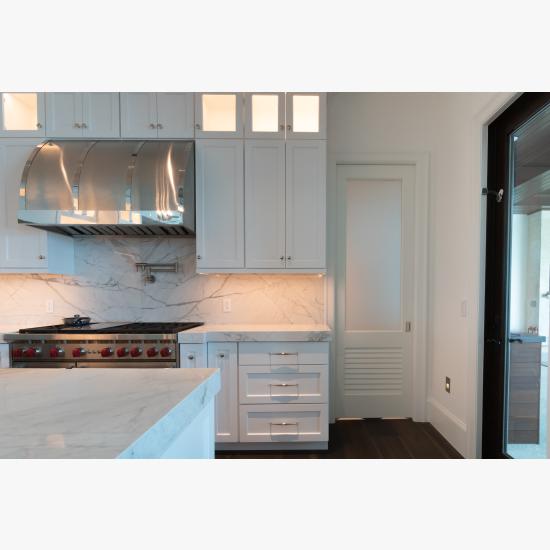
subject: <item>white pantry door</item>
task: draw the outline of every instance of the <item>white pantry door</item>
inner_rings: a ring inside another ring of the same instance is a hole
[[[412,353],[412,333],[414,278],[414,205],[415,167],[407,165],[338,165],[337,170],[338,213],[337,217],[336,320],[337,387],[336,417],[357,417],[364,418],[413,416]]]

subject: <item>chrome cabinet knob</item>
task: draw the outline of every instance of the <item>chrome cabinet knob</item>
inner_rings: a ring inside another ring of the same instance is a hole
[[[75,127],[73,128],[81,128],[81,125],[80,124],[75,122],[73,126]]]
[[[37,122],[36,126],[38,129],[42,128],[42,124],[39,122]]]
[[[159,129],[163,129],[163,125],[159,123],[158,125],[157,123],[157,128]]]
[[[194,360],[194,355],[190,354],[187,356],[188,360]]]
[[[288,124],[290,125],[287,125],[287,130],[291,131],[292,129],[292,125]]]
[[[280,130],[283,131],[285,130],[285,125],[283,124],[280,125]]]
[[[86,129],[88,127],[86,123],[82,123],[81,126],[82,128]]]
[[[287,260],[290,261],[292,259],[291,256],[287,256]]]
[[[199,130],[201,129],[201,126],[198,122],[196,125],[195,123],[195,128]]]
[[[220,358],[225,358],[225,354],[223,353],[219,353],[218,356]]]
[[[197,260],[201,260],[201,255],[197,255]]]
[[[285,257],[284,259],[284,256],[281,256],[280,259],[282,261],[284,261]]]
[[[46,256],[44,255],[39,255],[38,258],[40,260],[45,260],[46,258]]]
[[[156,129],[156,125],[152,123],[148,126],[152,129]]]

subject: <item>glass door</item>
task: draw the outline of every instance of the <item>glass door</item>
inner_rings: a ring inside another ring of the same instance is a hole
[[[510,177],[509,228],[510,232],[509,243],[511,250],[509,264],[508,307],[508,332],[506,356],[506,382],[504,452],[512,458],[546,458],[548,454],[547,442],[548,426],[548,342],[550,335],[550,302],[549,298],[550,272],[550,106],[546,106],[509,136],[510,157],[511,162]]]
[[[550,334],[550,92],[522,94],[488,126],[487,188],[483,190],[486,200],[485,292],[482,429],[482,457],[487,458],[545,458],[549,456],[548,439],[548,342]]]

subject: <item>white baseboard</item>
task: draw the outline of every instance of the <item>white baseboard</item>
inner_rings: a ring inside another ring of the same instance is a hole
[[[427,411],[428,421],[441,433],[462,456],[466,457],[467,447],[467,428],[466,424],[440,403],[431,396],[427,401]]]

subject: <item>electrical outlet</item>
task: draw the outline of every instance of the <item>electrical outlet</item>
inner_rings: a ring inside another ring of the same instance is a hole
[[[223,298],[223,312],[231,312],[232,308],[231,299],[229,298]]]
[[[46,312],[49,313],[53,313],[54,311],[54,300],[50,299],[48,300],[46,300]]]
[[[445,390],[447,393],[451,393],[451,381],[450,377],[446,377],[445,380]]]

